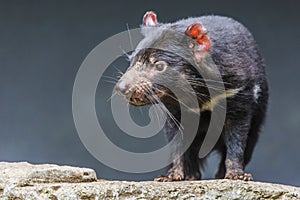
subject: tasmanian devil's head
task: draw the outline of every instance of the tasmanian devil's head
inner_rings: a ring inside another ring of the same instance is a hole
[[[115,88],[118,92],[122,95],[132,104],[137,106],[142,105],[157,103],[158,100],[166,96],[172,96],[171,92],[165,85],[172,83],[176,83],[176,78],[179,72],[184,69],[186,65],[185,61],[181,58],[177,56],[172,53],[157,49],[148,48],[141,50],[133,57],[132,64],[118,82]]]
[[[181,78],[185,79],[192,76],[193,71],[191,65],[192,62],[199,63],[205,56],[208,52],[210,47],[209,39],[205,31],[200,24],[196,23],[189,26],[182,24],[177,25],[167,24],[159,24],[157,21],[156,14],[152,12],[147,12],[144,16],[143,21],[142,32],[145,37],[140,43],[135,51],[130,58],[130,66],[120,79],[116,85],[115,90],[124,97],[131,104],[138,106],[149,104],[153,104],[162,101],[166,98],[174,98],[174,97],[171,91],[166,85],[174,87],[183,87],[180,83]]]

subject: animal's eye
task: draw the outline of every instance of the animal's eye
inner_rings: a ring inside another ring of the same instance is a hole
[[[166,67],[166,63],[162,62],[159,62],[155,64],[155,66],[156,70],[161,71],[163,71]]]

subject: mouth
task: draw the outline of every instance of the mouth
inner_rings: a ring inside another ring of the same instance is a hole
[[[149,104],[151,104],[151,103],[147,97],[141,98],[143,97],[129,97],[131,98],[127,101],[131,104],[137,106],[141,106]]]
[[[131,95],[126,97],[127,101],[131,104],[137,106],[141,106],[150,104],[154,104],[158,103],[159,100],[160,102],[160,98],[164,96],[164,92],[162,91],[154,91],[151,93],[143,91],[134,91]]]
[[[126,83],[125,85],[121,83],[116,85],[115,90],[120,96],[124,97],[127,102],[133,105],[137,106],[141,106],[149,104],[156,104],[161,102],[161,97],[165,96],[166,92],[163,88],[155,87],[154,88],[151,84],[143,83],[139,84],[138,86],[126,87]]]

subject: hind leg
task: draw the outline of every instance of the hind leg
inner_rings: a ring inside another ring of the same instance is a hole
[[[253,128],[251,128],[249,134],[246,147],[244,154],[244,166],[249,162],[254,148],[256,142],[258,137],[258,132],[255,132]],[[220,154],[221,159],[219,164],[217,173],[215,174],[215,178],[218,179],[222,179],[225,177],[226,169],[225,163],[226,159],[226,149],[225,145],[222,146],[217,149],[217,150]],[[251,135],[250,133],[251,131]]]
[[[248,164],[251,159],[253,151],[258,139],[260,127],[260,124],[257,124],[256,120],[255,119],[252,123],[251,129],[250,129],[248,137],[246,149],[245,150],[244,161],[245,167]]]
[[[268,89],[264,89],[265,93],[264,95],[260,96],[260,97],[257,101],[257,106],[253,114],[253,116],[251,122],[251,127],[248,136],[247,145],[245,150],[244,161],[245,165],[247,165],[251,159],[255,146],[258,140],[259,134],[261,127],[264,122],[266,114],[268,97],[267,90]]]
[[[227,149],[225,163],[227,169],[225,178],[251,180],[252,176],[249,174],[244,173],[244,175],[242,174],[242,170],[249,162],[251,160],[252,154],[258,139],[260,129],[264,121],[265,117],[266,104],[261,103],[261,106],[256,109],[253,115],[248,122],[247,116],[244,120],[244,123],[239,126],[234,127],[236,128],[229,127],[225,135],[226,139],[225,138]],[[233,168],[239,169],[235,173]],[[247,129],[249,129],[248,133],[246,136]],[[239,148],[238,145],[242,145]],[[243,151],[243,157],[241,156]],[[220,162],[220,168],[222,168]],[[250,126],[247,125],[250,124]],[[233,152],[236,151],[236,153]],[[244,147],[244,152],[243,150]]]
[[[248,137],[247,144],[245,151],[245,154],[244,159],[245,165],[247,165],[251,159],[254,148],[258,140],[260,130],[265,118],[265,106],[261,108],[258,108],[254,114],[254,115],[251,122],[251,126]]]
[[[245,180],[247,181],[252,180],[252,178],[251,174],[245,173],[244,170],[245,165],[244,160],[244,156],[247,143],[248,134],[250,129],[250,124],[251,118],[249,114],[243,114],[244,117],[237,120],[230,122],[231,126],[230,127],[226,127],[224,136],[225,138],[226,152],[225,165],[226,169],[225,178],[237,180],[237,179],[241,180]]]
[[[249,107],[244,103],[243,107],[239,107],[239,112],[234,114],[238,116],[231,116],[231,125],[234,125],[234,127],[226,127],[225,134],[225,141],[227,150],[225,163],[226,169],[226,173],[225,178],[233,179],[252,180],[251,174],[244,173],[244,168],[246,164],[250,161],[255,145],[258,139],[260,128],[264,121],[267,107],[268,97],[268,88],[265,80],[260,86],[261,90],[260,96],[256,101],[256,107]],[[247,110],[248,111],[252,111],[251,115]]]

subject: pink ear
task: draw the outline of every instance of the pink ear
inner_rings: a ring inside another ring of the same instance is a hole
[[[197,63],[201,62],[210,50],[211,48],[211,42],[206,30],[200,23],[196,23],[191,25],[186,29],[185,34],[195,40],[199,45],[194,45],[193,43],[189,44],[189,48],[193,49],[193,53],[195,62]]]
[[[203,50],[208,51],[209,51],[211,46],[209,37],[205,28],[199,23],[195,23],[195,24],[190,25],[187,29],[185,33],[190,37],[196,40],[198,44],[200,44],[203,48]]]
[[[146,12],[143,18],[143,25],[146,26],[156,26],[158,24],[157,20],[157,16],[153,11],[150,11]]]

